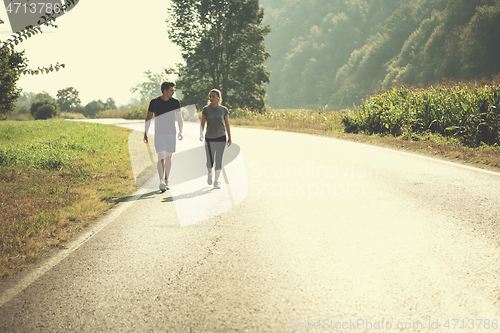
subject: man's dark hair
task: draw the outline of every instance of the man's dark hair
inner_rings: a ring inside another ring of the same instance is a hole
[[[162,95],[164,90],[168,90],[171,87],[175,87],[175,83],[166,81],[161,84],[161,89]]]

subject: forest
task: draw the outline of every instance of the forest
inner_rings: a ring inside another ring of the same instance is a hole
[[[497,25],[500,20],[500,0],[311,0],[307,2],[295,0],[259,0],[265,14],[263,24],[270,26],[271,32],[265,37],[265,48],[271,55],[265,64],[271,75],[270,82],[267,88],[268,104],[271,108],[309,108],[342,109],[358,105],[371,94],[402,86],[414,86],[425,87],[444,80],[460,81],[493,78],[500,71],[500,30]]]

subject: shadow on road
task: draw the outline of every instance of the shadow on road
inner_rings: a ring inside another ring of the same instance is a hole
[[[189,199],[208,194],[212,192],[214,188],[210,187],[206,187],[189,193],[185,193],[181,195],[166,197],[168,198],[164,198],[162,202],[173,202],[174,200]]]
[[[162,202],[173,202],[174,200],[189,199],[204,195],[211,193],[214,189],[211,187],[205,187],[198,190],[189,193],[185,193],[181,195],[173,196],[169,195],[168,197],[163,198]],[[116,204],[124,202],[127,202],[139,200],[145,200],[155,196],[161,194],[161,190],[156,190],[141,194],[132,195],[117,199],[114,201]]]

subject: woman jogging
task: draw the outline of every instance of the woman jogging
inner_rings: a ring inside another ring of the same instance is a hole
[[[227,108],[221,105],[221,100],[222,100],[220,91],[216,89],[212,89],[209,94],[209,104],[203,108],[200,132],[200,141],[203,141],[203,134],[206,121],[207,125],[207,128],[205,136],[205,145],[207,160],[206,164],[208,171],[207,184],[212,185],[212,170],[215,161],[215,175],[213,185],[215,189],[220,189],[219,177],[222,169],[222,158],[226,143],[228,147],[231,145],[231,135],[228,117],[229,112]]]

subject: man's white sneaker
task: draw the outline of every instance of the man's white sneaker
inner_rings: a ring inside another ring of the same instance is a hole
[[[167,190],[167,186],[165,182],[166,181],[161,181],[159,187],[159,189],[163,192],[165,192]]]

